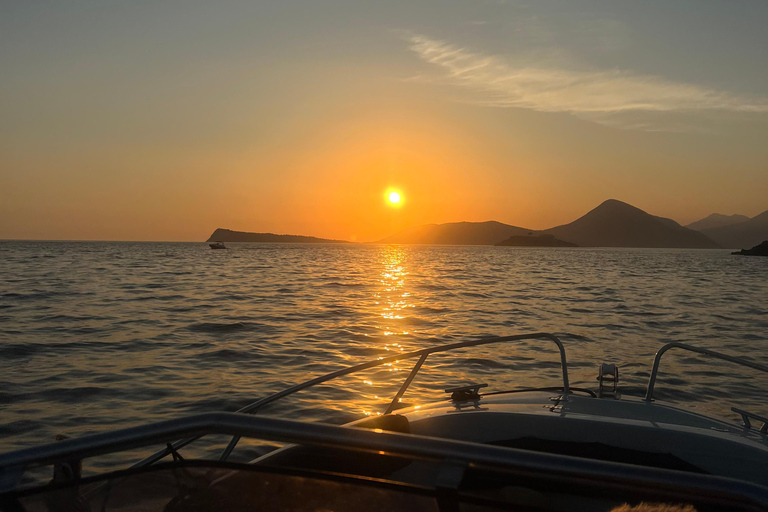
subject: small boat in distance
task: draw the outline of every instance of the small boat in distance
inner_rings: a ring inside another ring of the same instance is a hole
[[[223,242],[219,241],[215,241],[217,242],[211,243],[209,245],[211,249],[227,249]]]

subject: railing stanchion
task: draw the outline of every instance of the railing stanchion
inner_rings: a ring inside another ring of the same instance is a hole
[[[392,412],[403,395],[420,369],[423,364],[426,360],[429,354],[425,352],[421,357],[414,366],[407,378],[383,414],[388,414]]]
[[[763,365],[747,360],[727,355],[707,349],[697,347],[677,342],[673,342],[665,345],[659,349],[654,358],[652,370],[646,392],[645,401],[649,402],[653,401],[653,394],[658,371],[661,358],[666,351],[672,348],[678,348],[720,359],[763,372],[768,373],[768,366]]]

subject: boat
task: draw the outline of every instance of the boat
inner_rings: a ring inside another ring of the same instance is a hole
[[[254,402],[233,413],[201,414],[19,450],[0,456],[0,508],[4,510],[179,510],[406,511],[414,510],[465,511],[521,510],[532,511],[603,511],[654,510],[681,511],[768,510],[768,419],[751,411],[733,408],[741,423],[731,423],[660,403],[653,398],[661,357],[671,349],[691,352],[768,373],[768,367],[755,362],[682,343],[665,344],[655,355],[645,396],[630,397],[621,392],[618,365],[599,363],[596,389],[570,387],[565,347],[556,335],[533,333],[458,342],[380,358],[314,378]],[[489,390],[483,381],[445,387],[445,396],[426,406],[403,406],[402,398],[430,356],[484,345],[535,341],[553,343],[559,352],[562,381],[551,387]],[[341,377],[406,359],[415,361],[401,386],[379,414],[341,425],[285,420],[259,414],[275,402]],[[126,468],[86,475],[82,468],[91,458],[147,450],[154,445],[162,448]],[[191,457],[189,446],[219,435],[227,440],[216,458]],[[244,441],[275,444],[277,448],[246,460],[234,456]],[[53,467],[52,481],[34,483],[29,474]]]
[[[223,242],[219,241],[215,241],[217,242],[211,243],[209,245],[211,249],[227,249]]]

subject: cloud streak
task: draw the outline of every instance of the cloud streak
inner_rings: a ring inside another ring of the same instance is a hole
[[[471,101],[476,104],[498,107],[514,107],[546,112],[560,112],[573,114],[602,124],[645,130],[661,129],[656,121],[639,123],[631,118],[635,115],[658,119],[662,114],[731,113],[768,113],[768,98],[750,98],[693,85],[671,81],[658,77],[619,70],[599,71],[584,71],[518,64],[502,57],[472,52],[445,42],[417,35],[409,38],[410,48],[424,61],[443,70],[441,81],[478,93]]]

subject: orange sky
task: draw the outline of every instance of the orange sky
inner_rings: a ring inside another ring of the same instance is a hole
[[[5,12],[7,44],[0,51],[0,62],[10,77],[0,109],[0,239],[205,240],[216,227],[370,241],[418,224],[494,220],[537,230],[572,221],[607,198],[615,198],[684,224],[713,213],[756,215],[768,208],[768,147],[764,140],[768,127],[768,75],[755,69],[754,44],[767,36],[749,21],[717,53],[707,53],[711,27],[683,27],[696,45],[674,45],[663,58],[651,48],[636,14],[621,11],[562,18],[556,9],[521,18],[515,3],[449,9],[443,25],[410,10],[396,2],[384,11],[374,4],[326,10],[300,17],[278,3],[259,6],[231,5],[231,11],[174,11],[175,0],[163,6],[97,6],[90,10],[65,7],[18,6]],[[389,186],[403,190],[403,208],[388,207],[382,195]],[[709,68],[695,65],[706,54]],[[713,23],[727,13],[710,12]]]

